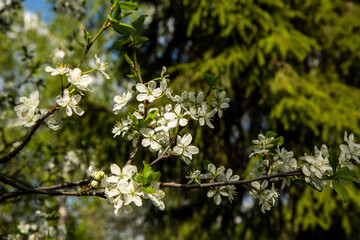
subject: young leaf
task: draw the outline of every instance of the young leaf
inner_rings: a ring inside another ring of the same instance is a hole
[[[334,178],[341,179],[342,179],[355,182],[360,183],[360,182],[357,178],[355,173],[351,172],[349,168],[347,167],[342,167],[337,170],[334,175]]]
[[[161,176],[161,172],[157,171],[159,172],[153,172],[151,176],[152,179],[152,183],[154,181],[155,182],[160,180]]]
[[[139,31],[139,30],[143,24],[145,19],[148,16],[146,15],[142,15],[140,16],[135,20],[131,23],[134,28],[138,31]]]
[[[127,37],[128,38],[123,38],[115,42],[114,47],[115,49],[120,50],[121,50],[123,46],[129,43],[130,43],[130,39]]]
[[[120,21],[118,20],[121,20],[121,10],[119,2],[119,0],[116,0],[113,5],[114,10],[113,11],[113,16],[116,20]]]
[[[158,111],[157,110],[153,110],[153,111],[147,113],[147,115],[145,119],[142,124],[142,127],[147,127],[156,117],[158,113]]]
[[[156,191],[152,188],[150,187],[146,187],[142,186],[140,187],[143,192],[150,194],[154,193]]]
[[[138,39],[135,44],[137,45],[135,46],[138,46],[149,40],[147,37],[142,37]]]
[[[272,143],[272,144],[280,146],[284,143],[284,138],[281,136],[275,139],[274,140]]]
[[[349,194],[345,187],[341,184],[340,184],[338,180],[333,180],[333,182],[332,182],[334,190],[340,195],[344,202],[348,202],[349,198]]]
[[[84,28],[83,32],[84,30],[84,36],[83,34],[84,40],[87,42],[85,43],[89,43],[91,38],[91,35],[87,32],[85,28]]]
[[[114,30],[120,34],[127,37],[131,35],[131,33],[136,32],[135,28],[134,28],[130,25],[124,23],[112,21],[112,23],[111,25]]]
[[[150,175],[153,173],[152,168],[148,163],[147,165],[144,161],[143,165],[144,163],[143,175],[145,179],[146,180],[147,180]],[[147,182],[149,181],[147,181],[145,181]]]
[[[329,155],[328,160],[332,168],[333,172],[334,173],[335,173],[338,165],[338,161],[337,156],[335,151],[332,151],[334,150],[330,148],[329,151]]]
[[[268,131],[267,133],[266,131],[265,137],[269,138],[274,137],[274,139],[277,135],[278,134],[272,131]]]
[[[208,160],[204,160],[203,163],[203,167],[207,172],[208,168],[208,165],[212,163],[212,162]]]
[[[137,10],[138,8],[137,4],[130,2],[120,2],[120,6],[122,9],[133,10]]]
[[[144,178],[143,177],[140,173],[136,172],[137,173],[134,173],[132,177],[134,181],[135,181],[142,184],[144,182]]]
[[[130,66],[133,66],[135,64],[133,62],[127,54],[124,54],[125,59]]]
[[[204,76],[207,83],[210,89],[214,89],[219,83],[220,82],[219,78],[207,73],[206,72]]]

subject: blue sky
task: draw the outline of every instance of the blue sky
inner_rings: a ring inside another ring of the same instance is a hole
[[[52,13],[52,5],[46,2],[46,0],[24,0],[23,4],[24,4],[26,10],[29,11],[36,13],[40,13],[43,21],[47,23],[48,22],[53,18]]]

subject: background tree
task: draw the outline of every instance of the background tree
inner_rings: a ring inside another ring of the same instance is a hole
[[[207,72],[220,76],[221,86],[231,95],[230,107],[212,131],[191,126],[196,144],[202,151],[193,162],[199,168],[205,159],[233,168],[243,178],[247,177],[252,165],[249,158],[251,142],[260,131],[274,130],[286,139],[286,148],[294,151],[297,157],[324,143],[336,147],[342,140],[344,129],[360,135],[358,73],[360,41],[359,37],[360,9],[357,1],[209,1],[140,1],[140,11],[148,15],[143,34],[151,40],[142,46],[139,58],[144,78],[150,79],[159,75],[162,66],[167,66],[176,85],[182,89],[204,88],[203,74]],[[237,188],[238,194],[233,204],[227,202],[215,207],[212,199],[206,199],[206,191],[167,191],[167,209],[160,213],[150,205],[142,208],[138,214],[116,218],[112,214],[111,208],[98,199],[76,199],[68,200],[30,196],[0,206],[1,216],[0,225],[15,228],[19,219],[26,219],[43,203],[55,224],[64,220],[69,238],[82,237],[97,239],[108,235],[111,230],[115,237],[119,232],[133,236],[144,234],[147,238],[168,239],[207,239],[241,237],[245,239],[280,238],[301,239],[306,236],[352,238],[358,236],[359,211],[358,188],[354,185],[346,186],[350,193],[350,203],[345,204],[329,189],[319,193],[308,187],[294,185],[283,193],[278,205],[271,212],[264,215],[249,197],[247,189]],[[1,103],[3,107],[1,127],[3,153],[26,133],[23,129],[5,127],[14,116],[12,109],[17,98],[35,87],[40,88],[43,95],[50,99],[59,92],[59,83],[43,74],[44,67],[60,60],[75,65],[81,56],[83,41],[81,37],[84,26],[90,34],[101,26],[103,19],[99,20],[110,4],[99,1],[49,1],[54,7],[55,18],[47,25],[31,27],[23,20],[25,15],[20,2],[14,1],[1,12],[3,31],[0,35],[2,92]],[[104,167],[111,162],[125,163],[131,150],[130,144],[122,140],[112,138],[111,131],[115,117],[112,113],[113,96],[121,90],[129,88],[128,67],[121,56],[125,52],[115,48],[117,35],[107,32],[93,47],[89,56],[106,51],[110,67],[116,75],[109,80],[98,79],[95,94],[85,99],[87,114],[82,118],[63,118],[63,129],[55,133],[42,129],[13,162],[0,166],[1,172],[9,172],[27,182],[36,177],[44,184],[50,184],[73,177],[83,178],[85,171],[77,171],[92,162]],[[162,171],[164,180],[183,180],[189,168],[180,163],[174,167],[164,160],[156,167]],[[139,153],[146,162],[152,158],[145,151]],[[60,50],[65,52],[65,59],[55,57]],[[10,190],[1,185],[1,193]],[[67,209],[66,214],[61,213],[61,209]]]

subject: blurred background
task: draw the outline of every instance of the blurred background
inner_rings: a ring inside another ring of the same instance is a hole
[[[272,130],[285,137],[285,149],[293,151],[297,159],[324,143],[336,150],[343,141],[344,131],[353,132],[360,137],[360,6],[358,1],[292,0],[214,0],[160,0],[150,1],[138,1],[140,9],[130,20],[141,14],[147,14],[142,34],[150,39],[140,48],[138,57],[144,79],[149,80],[159,76],[163,65],[168,68],[173,90],[178,94],[185,90],[196,91],[208,89],[202,75],[207,72],[220,76],[221,86],[231,98],[230,106],[221,120],[215,119],[215,130],[193,124],[187,129],[194,135],[194,144],[201,150],[189,167],[179,161],[161,161],[154,169],[162,171],[162,181],[186,182],[185,175],[193,168],[201,169],[204,159],[231,169],[243,179],[248,178],[253,164],[249,159],[251,140],[257,138],[258,133]],[[19,232],[19,222],[49,224],[64,238],[65,230],[67,239],[313,239],[358,239],[360,234],[360,190],[357,184],[346,185],[351,200],[346,204],[328,187],[320,193],[305,184],[292,184],[290,188],[285,188],[277,205],[269,212],[262,214],[258,203],[249,196],[247,188],[237,187],[238,194],[232,204],[225,200],[218,207],[206,195],[206,190],[194,190],[190,191],[166,189],[165,211],[160,211],[149,202],[129,215],[114,216],[112,206],[106,200],[87,197],[62,198],[30,195],[8,201],[0,205],[0,236]],[[93,36],[105,21],[111,1],[59,0],[0,0],[0,154],[4,155],[17,145],[26,132],[25,128],[8,126],[16,116],[13,110],[20,96],[28,95],[37,88],[40,93],[40,107],[48,108],[53,105],[60,90],[60,81],[44,71],[45,67],[59,62],[68,63],[73,69],[80,60],[84,47],[83,28]],[[55,132],[42,126],[24,150],[11,161],[0,166],[0,170],[35,186],[87,178],[86,169],[91,163],[107,172],[112,163],[124,165],[132,149],[131,143],[119,137],[114,139],[111,132],[114,122],[126,114],[126,110],[117,115],[112,113],[114,95],[130,90],[134,81],[127,77],[130,71],[115,43],[120,37],[109,29],[95,42],[81,69],[89,69],[95,66],[95,54],[108,62],[109,81],[98,75],[92,87],[94,94],[89,94],[80,102],[85,116],[67,118],[63,112],[57,112],[62,129]],[[135,158],[138,163],[155,159],[155,154],[141,150]],[[10,187],[0,184],[0,194],[12,191]],[[38,210],[46,217],[40,218]]]

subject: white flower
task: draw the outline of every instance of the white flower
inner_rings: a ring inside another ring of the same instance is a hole
[[[127,165],[121,170],[119,166],[116,164],[112,164],[110,167],[111,173],[114,174],[114,175],[107,178],[106,181],[108,183],[119,183],[120,181],[127,182],[127,181],[131,180],[133,174],[137,172],[137,170],[136,166],[132,165]]]
[[[174,128],[178,126],[179,125],[183,127],[187,125],[188,124],[188,120],[185,118],[183,117],[188,114],[187,113],[181,114],[182,110],[180,104],[177,104],[174,109],[174,112],[168,112],[164,114],[164,118],[169,121],[168,122],[167,126],[170,128]]]
[[[91,91],[88,87],[88,85],[92,83],[93,80],[91,76],[86,74],[82,74],[81,70],[79,68],[75,68],[75,69],[69,71],[68,75],[67,73],[69,83],[70,83],[76,86],[78,90],[82,91]]]
[[[142,145],[145,147],[146,147],[150,146],[150,150],[157,151],[161,148],[161,146],[158,142],[159,138],[155,133],[155,131],[149,128],[142,128],[141,127],[140,132],[144,137],[142,141]]]
[[[192,155],[194,154],[198,154],[199,153],[199,149],[195,146],[190,145],[191,141],[192,141],[192,137],[190,133],[188,133],[183,136],[184,137],[178,136],[177,137],[177,144],[173,149],[176,155],[181,155],[183,160],[186,164],[190,164],[192,159]]]
[[[113,109],[113,110],[115,113],[116,114],[125,106],[132,97],[132,92],[127,92],[129,93],[123,93],[123,95],[116,95],[114,98],[114,100],[116,103]]]
[[[209,164],[208,165],[208,175],[210,178],[223,181],[226,180],[225,173],[224,175],[225,168],[226,167],[222,166],[216,169],[215,165],[211,163]]]
[[[273,183],[271,189],[267,189],[268,185],[268,181],[264,180],[260,186],[260,182],[252,182],[251,184],[252,188],[250,191],[250,195],[252,195],[258,198],[259,200],[259,205],[263,205],[261,207],[262,212],[265,213],[265,210],[270,211],[271,207],[275,205],[276,201],[279,197],[279,193],[276,190],[274,185]]]
[[[225,196],[228,197],[229,195],[227,191],[225,186],[220,186],[222,187],[215,187],[215,188],[208,191],[207,195],[209,198],[214,197],[214,203],[217,205],[219,205],[221,202],[222,201],[221,196]]]
[[[164,191],[160,190],[155,190],[155,192],[151,194],[148,194],[149,199],[153,202],[153,204],[157,207],[162,211],[165,209],[165,205],[163,201],[160,199],[162,199],[166,196],[165,195]]]
[[[137,206],[141,206],[142,204],[141,195],[142,197],[143,193],[137,185],[135,181],[130,181],[127,188],[125,189],[123,189],[122,194],[124,194],[124,205],[128,205],[133,202]]]
[[[109,75],[105,72],[107,63],[105,62],[101,62],[100,57],[99,59],[95,53],[96,64],[96,68],[106,79],[110,79]]]
[[[29,98],[25,97],[20,97],[20,102],[23,103],[18,105],[14,107],[15,112],[29,112],[30,115],[33,115],[35,112],[39,104],[39,93],[38,91],[34,91],[30,94]]]
[[[354,168],[354,166],[351,162],[350,160],[353,159],[358,163],[360,163],[360,158],[359,160],[360,154],[360,145],[356,143],[355,142],[354,134],[352,133],[351,133],[348,138],[348,133],[346,132],[345,131],[344,140],[347,144],[348,145],[342,144],[340,145],[341,153],[339,158],[341,166],[350,166],[350,169]]]
[[[226,92],[224,91],[215,90],[214,93],[214,99],[211,104],[213,104],[212,105],[218,113],[219,118],[221,118],[223,114],[222,109],[229,108],[229,104],[228,103],[230,102],[230,98],[226,97]]]
[[[63,96],[57,96],[56,98],[56,102],[62,107],[66,107],[66,114],[69,116],[73,115],[72,114],[72,109],[77,115],[81,116],[85,113],[84,112],[79,106],[77,106],[81,99],[81,96],[79,95],[75,95],[70,97],[70,93],[69,93],[68,89],[65,89],[63,93]]]
[[[132,124],[130,117],[125,118],[127,119],[122,119],[120,123],[118,120],[115,124],[114,129],[113,127],[112,133],[115,135],[112,137],[117,137],[115,136],[122,134],[122,138],[130,129]]]
[[[49,66],[48,65],[45,69],[46,72],[51,72],[51,76],[62,75],[64,75],[70,71],[70,70],[67,64],[58,63],[58,67],[56,68],[55,69]]]
[[[200,181],[199,181],[201,173],[199,170],[194,170],[196,171],[191,171],[188,173],[190,174],[185,177],[186,178],[190,180],[186,183],[188,184],[190,184],[194,181],[198,183],[199,185],[200,183]]]
[[[92,166],[89,166],[88,170],[88,174],[96,180],[98,181],[102,179],[105,175],[105,173],[101,170],[96,169],[95,167],[91,165]]]
[[[207,104],[204,102],[203,101],[199,110],[198,109],[198,114],[199,122],[200,126],[202,126],[206,123],[210,128],[214,128],[214,127],[211,122],[211,120],[215,113],[213,110],[208,111],[207,108]]]
[[[30,127],[35,125],[36,123],[40,118],[40,114],[34,114],[34,112],[23,112],[20,111],[16,112],[17,116],[19,117],[13,121],[12,126],[20,126],[24,125],[26,127]]]
[[[156,88],[156,83],[155,81],[151,81],[147,83],[147,87],[145,84],[139,83],[136,84],[136,88],[139,93],[137,96],[137,100],[139,101],[143,101],[147,100],[150,102],[152,102],[157,98],[161,96],[162,92],[161,88]]]

